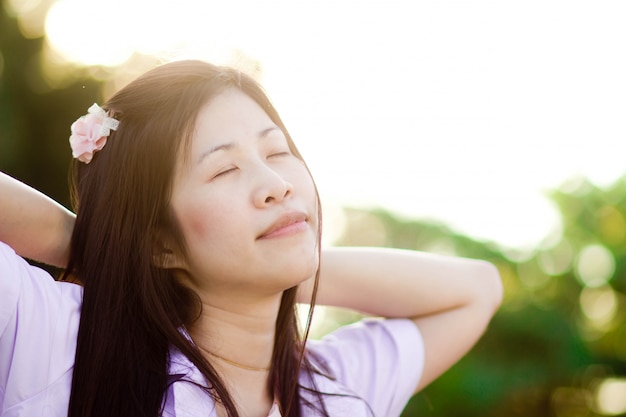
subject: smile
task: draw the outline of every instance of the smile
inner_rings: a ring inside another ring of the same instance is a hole
[[[268,227],[257,239],[270,239],[290,236],[305,231],[308,227],[307,217],[304,213],[298,212],[291,212],[293,213],[288,213],[282,216]]]

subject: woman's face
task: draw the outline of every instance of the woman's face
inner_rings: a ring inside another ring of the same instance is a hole
[[[176,259],[181,278],[195,290],[210,290],[210,294],[238,294],[271,295],[291,287],[312,276],[318,266],[317,247],[318,226],[317,215],[317,199],[312,179],[303,162],[291,153],[286,137],[257,103],[238,89],[232,88],[214,97],[200,111],[187,158],[179,158],[174,180],[171,206],[182,231],[188,249],[185,256],[178,255]]]

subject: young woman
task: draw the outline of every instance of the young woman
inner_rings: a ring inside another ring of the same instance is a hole
[[[411,396],[447,370],[476,343],[501,301],[501,286],[497,270],[487,262],[396,250],[363,248],[320,248],[321,214],[315,184],[280,118],[261,88],[251,79],[238,71],[195,61],[182,61],[159,66],[123,88],[101,108],[95,106],[72,126],[71,142],[75,158],[76,218],[53,201],[7,176],[0,177],[0,262],[0,415],[5,416],[290,416],[398,416]],[[297,302],[345,307],[379,317],[348,326],[318,341],[301,337],[294,311]],[[14,253],[66,268],[65,282],[57,282]]]

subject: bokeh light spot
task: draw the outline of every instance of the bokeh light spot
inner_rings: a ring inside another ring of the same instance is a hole
[[[580,298],[580,306],[582,311],[586,318],[590,320],[596,327],[603,327],[609,324],[616,315],[618,304],[616,294],[614,290],[607,285],[599,288],[585,288],[581,291]]]
[[[578,257],[575,271],[578,279],[584,286],[591,287],[599,287],[607,283],[614,273],[615,269],[615,260],[612,254],[605,246],[594,244],[585,247],[581,250]]]
[[[22,14],[30,12],[36,8],[41,2],[41,0],[6,0],[7,11],[14,16],[18,16]]]
[[[34,39],[44,36],[44,27],[43,22],[49,7],[50,1],[32,0],[8,0],[5,9],[10,16],[16,18],[20,32],[26,39]]]
[[[596,394],[596,405],[599,412],[604,415],[621,415],[626,413],[626,379],[622,378],[608,378],[599,384]]]

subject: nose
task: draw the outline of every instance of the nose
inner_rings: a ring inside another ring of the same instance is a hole
[[[288,181],[278,172],[269,167],[265,167],[262,171],[257,173],[257,184],[254,191],[253,198],[253,202],[256,207],[261,208],[280,202],[289,196],[293,193],[293,185]]]

